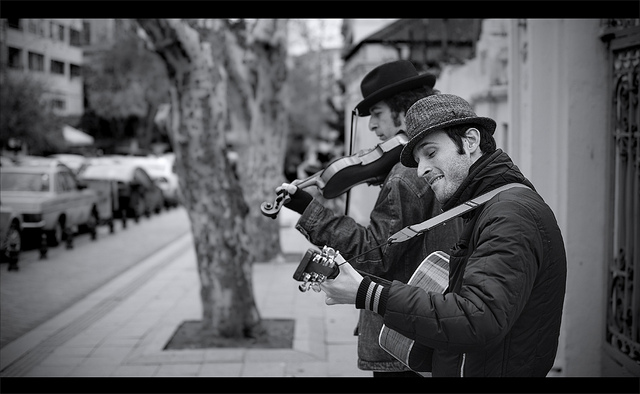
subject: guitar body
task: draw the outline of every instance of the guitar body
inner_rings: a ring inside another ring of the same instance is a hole
[[[419,372],[424,372],[431,371],[431,361],[433,350],[410,339],[384,325],[383,326],[379,336],[379,343],[382,348],[414,371]],[[428,292],[433,292],[444,293],[448,285],[449,275],[449,255],[440,251],[436,251],[427,256],[420,265],[409,280],[408,284],[421,288]]]

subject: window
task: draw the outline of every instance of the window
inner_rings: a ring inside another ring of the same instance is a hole
[[[27,23],[27,28],[29,33],[35,34],[40,36],[45,37],[45,23],[43,20],[39,19],[29,19]]]
[[[52,38],[53,38],[59,41],[64,42],[65,40],[65,27],[62,25],[54,23],[56,28],[52,29]]]
[[[52,74],[64,75],[65,73],[65,66],[63,62],[55,60],[51,60],[50,70]]]
[[[21,19],[13,18],[8,18],[7,21],[8,27],[11,28],[19,30],[22,30],[21,23]]]
[[[39,31],[38,24],[39,21],[34,19],[29,19],[27,24],[29,33],[38,34]]]
[[[52,40],[56,40],[57,34],[57,26],[58,26],[55,22],[51,21],[50,20],[49,36]]]
[[[72,78],[81,77],[82,71],[81,66],[79,66],[74,64],[70,64],[70,77]]]
[[[72,191],[77,190],[77,185],[75,180],[72,174],[66,171],[62,172],[58,174],[61,175],[67,191]]]
[[[33,52],[29,52],[28,55],[29,70],[36,71],[44,71],[44,56]]]
[[[77,29],[70,28],[70,45],[78,47],[81,46],[81,36],[80,31],[76,30]]]
[[[22,69],[23,67],[22,56],[22,50],[17,48],[9,47],[8,48],[8,67],[14,69]]]
[[[57,41],[64,42],[64,26],[56,22],[52,21],[50,23],[50,27],[49,36],[53,41]]]
[[[83,39],[82,43],[85,45],[90,45],[91,43],[91,23],[86,21],[83,21],[83,29],[82,33]]]
[[[56,173],[55,176],[55,189],[54,191],[58,193],[62,193],[68,191],[69,189],[65,178],[62,173]]]
[[[8,171],[3,173],[1,178],[0,176],[1,186],[0,186],[3,191],[23,191],[38,192],[42,191],[45,192],[49,191],[49,176],[45,173],[17,173]]]
[[[55,99],[51,99],[50,102],[51,108],[54,110],[65,110],[66,106],[66,102],[62,99],[56,98]]]

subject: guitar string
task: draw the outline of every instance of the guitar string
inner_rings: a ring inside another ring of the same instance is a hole
[[[390,285],[391,281],[363,271],[354,268],[358,273],[364,276],[367,276],[373,280],[384,285]],[[346,263],[350,263],[351,261],[372,251],[380,248],[386,245],[391,243],[389,240],[384,243],[374,247],[360,254],[353,257],[348,260],[346,260],[342,263],[337,264],[338,267]]]
[[[390,243],[390,241],[386,241],[385,243],[381,244],[370,249],[362,253],[350,258],[349,260],[345,260],[343,263],[339,264],[337,264],[338,266],[342,265],[346,263],[351,263],[351,261],[368,253],[376,249],[378,249]]]

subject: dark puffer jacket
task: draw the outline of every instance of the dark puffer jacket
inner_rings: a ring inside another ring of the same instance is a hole
[[[467,214],[462,238],[450,252],[450,267],[449,290],[444,294],[427,293],[421,289],[395,281],[381,291],[377,312],[383,315],[385,324],[419,343],[434,348],[432,376],[544,377],[552,367],[556,355],[566,284],[566,257],[563,239],[554,214],[511,160],[506,153],[498,150],[492,154],[485,155],[472,166],[466,181],[442,208],[446,210],[503,185],[514,182],[525,184],[531,188],[515,188],[502,192],[481,207]],[[376,285],[365,279],[359,290]],[[355,306],[366,307],[360,296]]]
[[[353,266],[368,273],[391,280],[396,280],[406,283],[422,260],[432,251],[452,248],[458,238],[462,227],[462,219],[457,219],[429,233],[405,243],[395,244],[381,248],[376,247],[385,243],[389,236],[407,226],[421,222],[441,213],[441,208],[427,182],[417,176],[417,170],[396,163],[383,183],[374,208],[370,216],[369,226],[362,226],[349,216],[338,215],[315,200],[308,204],[295,227],[318,248],[327,245],[339,251],[345,259],[350,259],[365,252],[371,251],[351,261]],[[383,322],[381,316],[370,311],[363,310],[360,314],[357,331],[358,337],[358,367],[363,370],[384,371],[403,371],[410,370],[381,348],[378,344],[378,338]]]

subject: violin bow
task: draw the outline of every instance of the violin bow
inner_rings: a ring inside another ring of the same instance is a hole
[[[357,122],[358,112],[357,108],[352,111],[350,130],[350,138],[349,151],[348,155],[350,156],[353,154],[354,144],[354,131],[357,126]],[[345,207],[345,216],[348,216],[350,198],[351,188],[346,192]]]

